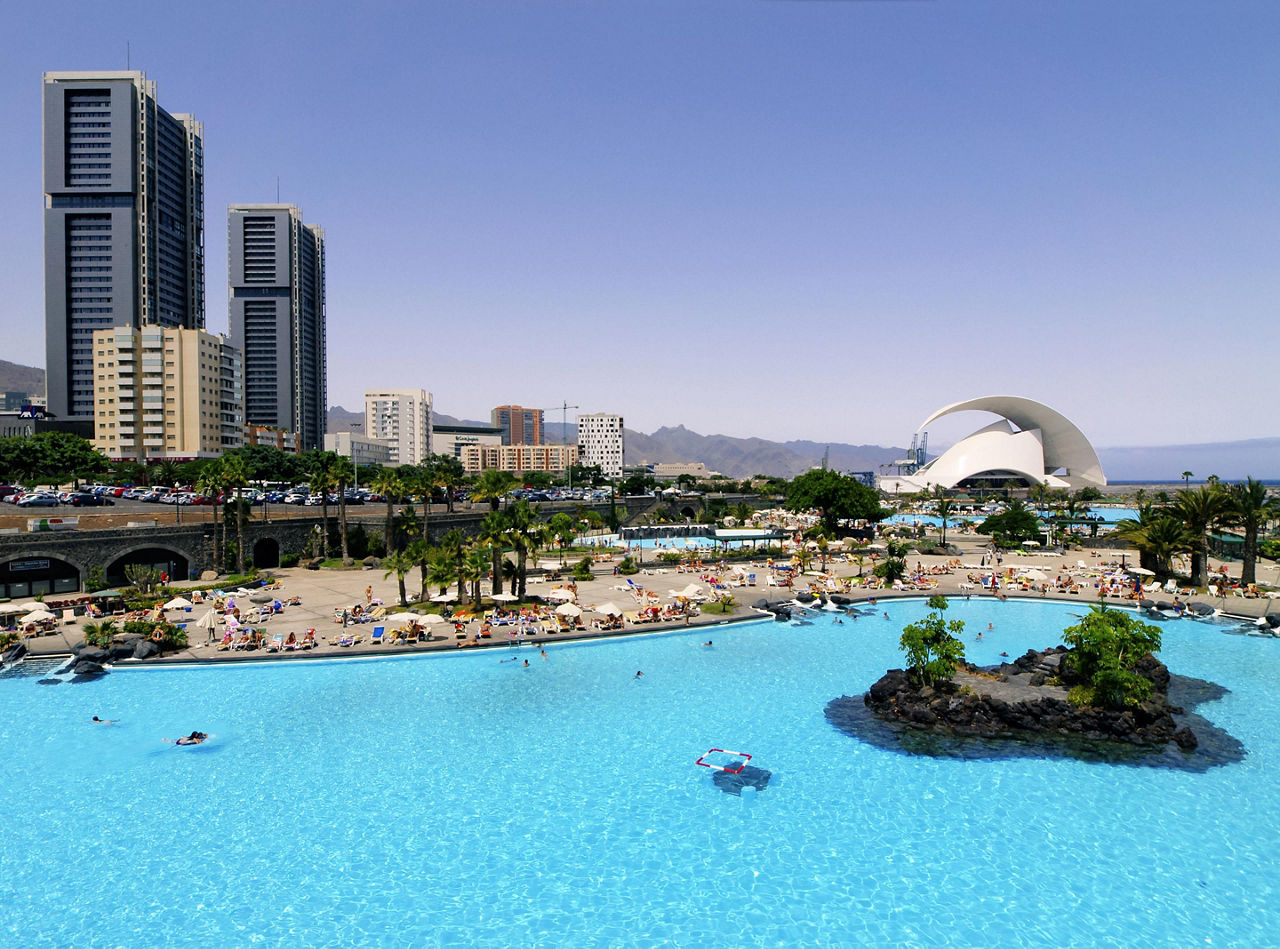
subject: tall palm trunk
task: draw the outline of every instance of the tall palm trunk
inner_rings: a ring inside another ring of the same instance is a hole
[[[392,552],[392,537],[394,528],[393,521],[393,501],[391,495],[388,494],[386,500],[385,545],[385,552],[388,557]]]
[[[220,575],[223,571],[223,551],[224,547],[219,541],[219,530],[218,501],[215,494],[211,507],[213,512],[213,533],[214,555],[214,568]]]
[[[244,530],[244,505],[241,490],[237,487],[235,497],[237,540],[237,572],[243,576],[245,572]]]
[[[339,512],[341,553],[344,566],[348,566],[352,563],[348,547],[347,526],[347,508],[345,492],[345,482],[339,485]]]
[[[321,489],[322,503],[322,536],[321,557],[327,560],[330,546],[329,535],[328,500],[327,487]]]

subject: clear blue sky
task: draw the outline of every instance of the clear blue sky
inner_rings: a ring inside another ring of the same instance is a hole
[[[0,86],[0,276],[4,359],[44,365],[39,80],[45,70],[123,68],[127,41],[169,112],[190,112],[206,124],[207,328],[226,331],[225,206],[275,199],[276,187],[328,233],[329,403],[357,408],[367,386],[424,386],[440,411],[475,418],[502,402],[620,412],[639,431],[679,422],[704,433],[904,445],[919,422],[944,403],[998,392],[1043,400],[1073,419],[1098,446],[1194,442],[1277,435],[1273,365],[1280,351],[1279,185],[1280,3],[1221,0],[1002,0],[495,0],[483,3],[29,3],[8,13]],[[934,444],[966,432],[938,430]]]

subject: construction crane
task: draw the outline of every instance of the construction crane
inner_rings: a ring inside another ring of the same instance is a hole
[[[562,410],[562,449],[567,447],[567,413],[568,409],[580,409],[579,405],[568,404],[565,400],[560,406],[556,406],[537,410],[542,412],[553,411],[557,409]],[[572,465],[566,465],[566,469],[568,477],[568,487],[572,488]]]

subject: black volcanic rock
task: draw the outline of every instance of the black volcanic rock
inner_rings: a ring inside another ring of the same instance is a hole
[[[950,680],[932,687],[916,685],[903,669],[888,670],[861,699],[845,696],[827,703],[826,718],[842,731],[882,747],[912,753],[960,757],[1069,756],[1094,761],[1152,765],[1194,770],[1241,760],[1245,751],[1238,741],[1199,716],[1188,714],[1184,708],[1222,697],[1226,690],[1211,683],[1170,675],[1166,667],[1150,655],[1137,665],[1137,671],[1153,683],[1151,695],[1140,704],[1120,709],[1081,707],[1068,702],[1069,681],[1074,679],[1064,646],[1040,652],[1031,651],[1010,663],[984,669],[967,665]]]

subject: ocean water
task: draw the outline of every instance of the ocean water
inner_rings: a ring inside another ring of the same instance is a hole
[[[545,661],[534,648],[364,661],[297,662],[213,668],[119,670],[95,682],[41,686],[35,679],[0,680],[0,744],[9,817],[0,840],[0,941],[13,946],[309,945],[608,946],[706,945],[1111,946],[1269,945],[1280,930],[1279,730],[1274,727],[1280,641],[1228,635],[1215,624],[1184,620],[1164,624],[1164,659],[1175,672],[1215,681],[1231,691],[1197,711],[1245,743],[1244,761],[1198,773],[1054,759],[964,760],[913,757],[874,747],[833,729],[823,715],[830,698],[860,694],[887,668],[901,664],[896,642],[903,625],[924,614],[921,601],[898,601],[839,625],[827,614],[802,627],[765,621],[590,644],[552,644]],[[970,659],[984,663],[1054,643],[1080,605],[954,600],[948,618],[964,619]],[[694,761],[713,746],[748,753],[769,782],[756,793],[730,794]],[[161,741],[197,729],[216,735],[204,745],[181,749]],[[94,726],[94,714],[120,722]]]

